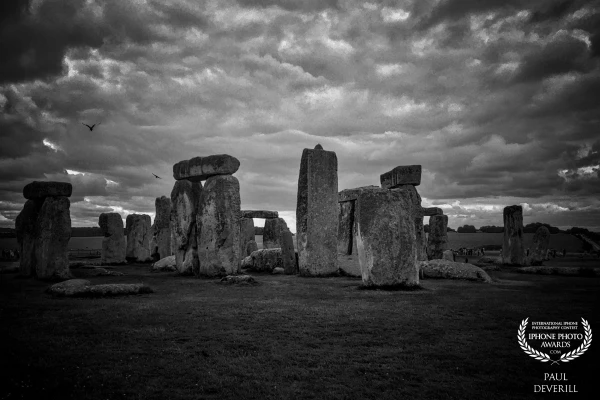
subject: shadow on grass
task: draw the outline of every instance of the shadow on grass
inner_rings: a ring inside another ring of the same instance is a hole
[[[419,285],[391,285],[371,286],[359,285],[356,290],[370,290],[393,291],[404,291],[409,292],[420,291],[424,291],[429,290]]]

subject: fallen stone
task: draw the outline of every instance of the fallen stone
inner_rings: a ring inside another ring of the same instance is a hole
[[[171,195],[171,215],[172,245],[173,251],[176,257],[176,266],[179,274],[186,275],[191,275],[193,271],[198,269],[197,240],[197,215],[199,211],[200,198],[203,190],[201,182],[192,182],[188,180],[180,180],[175,182]]]
[[[69,285],[66,289],[56,289],[53,285],[48,289],[48,293],[56,296],[79,297],[107,297],[123,295],[154,293],[152,289],[144,284],[107,284],[93,285],[82,283]]]
[[[256,210],[242,210],[241,213],[241,217],[244,218],[256,218],[267,219],[278,218],[278,211]]]
[[[442,260],[454,261],[454,256],[452,251],[450,250],[444,250],[442,254]]]
[[[437,259],[442,259],[444,250],[445,252],[448,248],[448,240],[447,229],[448,215],[435,215],[430,217],[429,222],[429,229],[427,249],[428,256],[430,260]]]
[[[110,270],[105,268],[93,266],[89,266],[92,268],[81,268],[79,272],[78,271],[78,275],[90,276],[124,276],[124,273],[117,271]]]
[[[243,258],[241,262],[241,268],[244,269],[251,269],[253,265],[253,260],[251,256],[246,256],[248,257]]]
[[[419,285],[418,267],[416,261],[417,251],[416,247],[415,218],[416,210],[411,192],[407,190],[393,190],[379,189],[379,191],[364,191],[359,197],[356,204],[355,219],[357,249],[364,287],[386,287],[401,286],[410,287]]]
[[[213,155],[205,157],[195,157],[189,160],[181,161],[173,166],[173,177],[177,180],[187,179],[193,181],[202,181],[217,175],[229,175],[233,174],[239,169],[240,163],[238,159],[226,154],[221,154],[219,155]]]
[[[101,262],[103,264],[121,264],[126,262],[126,241],[124,233],[122,217],[117,213],[104,213],[100,214],[98,223],[104,236],[102,241]]]
[[[301,160],[297,196],[296,225],[296,235],[298,254],[299,258],[298,263],[300,275],[309,276],[319,276],[337,274],[338,270],[337,261],[337,246],[338,212],[337,208],[338,196],[337,157],[335,152],[318,149],[304,149]]]
[[[71,235],[70,200],[66,197],[46,197],[38,214],[36,225],[36,234],[34,247],[36,263],[35,270],[35,274],[38,279],[51,280],[63,280],[72,278],[69,267],[68,252],[68,245]]]
[[[370,185],[371,186],[357,187],[359,188],[344,189],[338,193],[338,202],[356,201],[358,197],[362,192],[367,191],[377,191],[382,189],[378,186]]]
[[[248,275],[229,275],[231,276],[226,276],[222,278],[219,282],[221,284],[230,284],[251,285],[257,285],[258,283],[252,276]]]
[[[277,267],[273,269],[272,274],[284,274],[285,272],[284,268],[280,267]]]
[[[27,199],[42,199],[48,197],[70,197],[72,193],[72,184],[67,182],[37,181],[33,181],[25,186],[23,190],[23,196]]]
[[[443,279],[455,279],[480,281],[491,284],[492,280],[486,272],[480,268],[472,264],[455,262],[442,259],[435,259],[432,260],[420,262],[419,268],[422,272],[424,278]]]
[[[536,231],[533,238],[531,253],[529,260],[530,265],[534,266],[538,266],[542,264],[542,262],[546,260],[547,255],[550,241],[550,232],[546,226],[540,226]]]
[[[176,263],[176,259],[175,255],[171,255],[173,256],[169,256],[165,257],[158,261],[152,264],[152,272],[172,272],[177,271]]]
[[[197,239],[199,267],[195,274],[208,277],[234,275],[239,273],[241,256],[240,243],[240,202],[239,181],[231,175],[217,175],[207,179],[200,198],[199,207],[199,212],[197,216],[197,229],[199,233]]]
[[[501,260],[499,257],[481,256],[475,263],[474,261],[474,265],[481,267],[482,265],[497,264],[501,264]]]
[[[381,187],[387,189],[392,189],[401,185],[412,185],[416,186],[420,185],[422,168],[421,165],[411,165],[407,166],[399,166],[384,174],[380,175],[380,179]]]
[[[151,219],[149,215],[143,214],[131,214],[126,217],[127,242],[126,251],[126,260],[130,262],[138,262],[142,263],[152,261],[150,251],[151,223]]]
[[[441,208],[435,207],[431,207],[427,208],[422,208],[422,215],[425,216],[443,215],[443,211]]]
[[[171,229],[170,225],[171,205],[171,199],[165,196],[163,196],[155,199],[155,206],[156,212],[154,222],[152,226],[152,237],[150,245],[151,253],[151,258],[159,260],[168,256],[172,255],[171,246]]]
[[[246,269],[257,272],[272,272],[276,268],[283,267],[282,254],[281,249],[261,249],[254,252],[250,256],[252,260],[251,266],[246,266]]]
[[[523,244],[523,221],[522,206],[516,205],[505,207],[503,213],[504,226],[503,245],[501,255],[503,264],[516,265],[525,265],[526,261],[525,252]]]
[[[91,285],[91,282],[89,280],[81,279],[70,279],[65,281],[57,283],[49,287],[47,290],[48,293],[59,296],[72,296],[75,292],[79,291],[83,288]]]
[[[590,268],[582,267],[578,268],[574,267],[559,267],[537,266],[532,266],[528,267],[523,267],[515,269],[518,272],[523,273],[534,274],[549,275],[572,276],[587,276],[591,277],[596,276],[600,276],[600,269],[594,268]]]

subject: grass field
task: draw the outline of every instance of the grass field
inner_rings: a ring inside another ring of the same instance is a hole
[[[528,317],[541,321],[589,320],[593,330],[600,326],[599,301],[600,278],[520,275],[505,271],[491,271],[494,285],[442,280],[422,280],[424,290],[407,292],[359,290],[361,279],[257,275],[258,286],[221,286],[214,281],[148,272],[148,266],[132,265],[120,268],[127,276],[89,278],[95,283],[120,282],[143,282],[153,287],[156,293],[123,298],[91,299],[51,298],[43,292],[47,284],[6,275],[0,277],[0,366],[3,370],[0,399],[246,399],[514,399],[539,398],[533,392],[534,384],[545,384],[542,373],[563,372],[578,392],[569,398],[586,398],[594,392],[599,346],[592,344],[586,353],[572,362],[551,366],[528,357],[518,346],[516,332],[522,320]]]

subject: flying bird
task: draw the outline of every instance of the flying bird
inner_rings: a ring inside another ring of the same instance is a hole
[[[94,124],[91,126],[84,123],[81,123],[84,125],[89,128],[90,131],[93,131],[94,127],[98,126],[99,124],[100,126],[100,123]]]
[[[162,178],[153,173],[151,174],[155,176],[154,177],[158,179],[162,179]]]

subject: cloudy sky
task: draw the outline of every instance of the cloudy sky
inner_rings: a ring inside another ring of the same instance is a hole
[[[362,2],[339,0],[220,0],[199,2],[194,0],[4,0],[0,12],[0,227],[14,227],[14,220],[23,205],[22,187],[32,180],[72,181],[71,214],[73,226],[95,226],[101,212],[154,213],[154,198],[169,194],[173,186],[172,164],[191,157],[226,153],[239,158],[242,209],[277,209],[295,231],[296,190],[302,150],[319,144],[338,155],[340,189],[379,184],[379,175],[399,165],[422,164],[422,205],[443,207],[453,228],[463,225],[502,225],[502,210],[505,205],[524,204],[524,223],[539,221],[562,227],[581,226],[600,232],[600,6],[591,1],[519,0],[469,0]],[[91,132],[81,124],[102,123]]]

